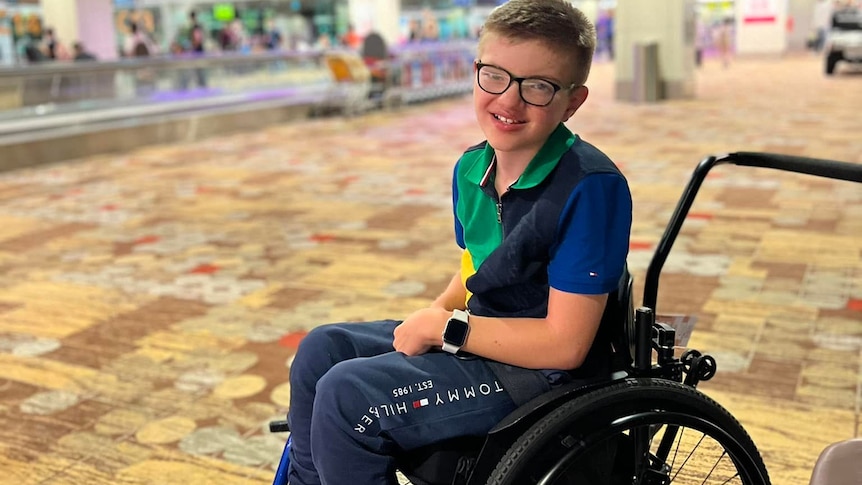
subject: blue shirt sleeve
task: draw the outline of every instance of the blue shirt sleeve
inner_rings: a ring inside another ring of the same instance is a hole
[[[548,268],[549,286],[561,291],[582,294],[604,294],[616,289],[624,268],[628,252],[632,218],[632,203],[630,191],[624,178],[617,174],[603,173],[586,176],[578,185],[572,193],[560,216],[556,243],[551,249],[551,260]]]

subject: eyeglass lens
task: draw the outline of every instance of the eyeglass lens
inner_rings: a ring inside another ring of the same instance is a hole
[[[552,100],[556,91],[555,87],[549,82],[542,79],[534,78],[528,78],[520,81],[520,94],[523,100],[530,104],[541,106],[549,104]],[[511,84],[512,78],[508,72],[494,66],[482,65],[478,72],[478,82],[480,87],[487,92],[494,94],[501,94],[507,90]]]

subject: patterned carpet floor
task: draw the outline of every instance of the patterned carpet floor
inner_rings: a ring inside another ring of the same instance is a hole
[[[450,183],[452,165],[465,148],[481,140],[468,96],[348,118],[322,118],[187,144],[160,146],[0,174],[0,484],[242,484],[271,482],[285,436],[268,434],[266,423],[283,415],[289,406],[288,370],[297,344],[308,330],[323,322],[399,318],[424,305],[442,290],[457,266],[459,252],[451,234]],[[717,357],[720,373],[700,388],[729,409],[758,443],[775,485],[806,485],[819,452],[829,443],[862,434],[862,185],[759,169],[719,166],[707,180],[662,275],[658,311],[697,316],[690,345]],[[595,65],[589,101],[568,125],[617,161],[630,181],[636,210],[629,261],[640,293],[642,276],[670,214],[695,164],[707,155],[738,151],[765,151],[862,163],[862,72],[824,77],[821,58],[802,54],[778,59],[739,59],[726,68],[711,60],[697,72],[696,99],[639,105],[614,101],[612,64]]]

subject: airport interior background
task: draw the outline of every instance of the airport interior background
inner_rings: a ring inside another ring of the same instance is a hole
[[[296,347],[308,330],[327,322],[400,318],[425,305],[444,289],[460,260],[452,232],[451,173],[461,152],[482,140],[471,101],[477,32],[496,1],[470,0],[0,0],[0,484],[271,484],[286,436],[269,432],[268,422],[283,418],[290,404],[288,374]],[[693,317],[689,345],[717,358],[718,375],[698,388],[728,409],[753,437],[775,485],[807,485],[820,452],[830,444],[862,437],[862,185],[763,169],[725,166],[708,176],[662,274],[657,313]],[[752,150],[862,164],[862,68],[846,62],[824,72],[828,38],[819,37],[833,2],[812,0],[571,0],[597,23],[598,41],[586,103],[566,125],[612,157],[629,181],[635,203],[629,262],[639,300],[646,268],[675,205],[696,164],[709,155]]]

